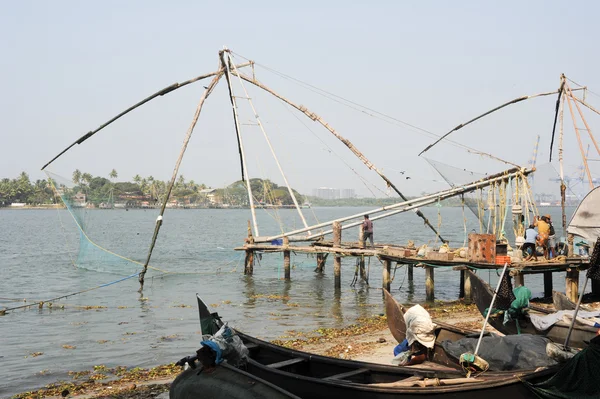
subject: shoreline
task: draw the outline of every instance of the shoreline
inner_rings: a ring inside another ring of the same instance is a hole
[[[172,363],[148,369],[118,367],[109,369],[102,365],[94,366],[94,370],[70,371],[71,381],[58,381],[42,388],[13,395],[11,399],[36,399],[65,397],[83,399],[102,399],[106,398],[129,399],[167,399],[169,386],[182,369]],[[309,332],[288,331],[286,335],[270,342],[283,346],[310,353],[327,356],[389,365],[393,357],[393,349],[397,344],[387,326],[387,318],[383,315],[374,315],[368,318],[356,320],[354,324],[344,328],[321,329]],[[461,301],[446,301],[424,306],[429,312],[433,320],[455,325],[459,327],[473,330],[482,329],[483,318],[474,304],[467,305]],[[485,331],[497,332],[489,324]],[[182,352],[181,357],[190,355]],[[353,343],[348,344],[350,337]]]

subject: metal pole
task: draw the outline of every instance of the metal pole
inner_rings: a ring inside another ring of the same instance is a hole
[[[509,263],[505,263],[504,267],[501,274],[496,288],[489,308],[482,328],[474,354],[476,356],[478,352],[483,336],[494,303],[501,283],[506,270]]]
[[[583,289],[581,290],[575,310],[574,309],[573,319],[569,328],[567,336],[564,343],[564,347],[568,349],[568,345],[573,328],[576,321],[576,317],[581,304],[584,293],[589,279],[590,278],[586,276]]]

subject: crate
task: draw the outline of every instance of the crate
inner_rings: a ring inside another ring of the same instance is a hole
[[[511,263],[511,258],[510,256],[502,255],[496,255],[495,262],[495,264],[500,265],[504,265],[506,262],[509,266]]]

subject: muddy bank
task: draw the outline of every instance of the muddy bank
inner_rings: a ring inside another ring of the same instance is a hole
[[[110,369],[100,365],[89,371],[71,372],[72,381],[59,381],[36,391],[26,392],[13,396],[13,399],[70,398],[86,399],[91,398],[145,399],[162,398],[166,397],[171,382],[182,369],[172,363],[150,369],[128,369],[121,367]],[[320,329],[310,332],[291,331],[273,342],[279,345],[321,355],[384,364],[390,364],[393,357],[393,349],[397,344],[387,327],[387,318],[381,315],[375,315],[369,318],[360,319],[354,324],[342,329]],[[424,306],[434,319],[463,328],[476,330],[482,327],[483,319],[475,306],[457,301]],[[495,331],[494,329],[488,326],[488,330]],[[182,358],[187,354],[182,353]]]

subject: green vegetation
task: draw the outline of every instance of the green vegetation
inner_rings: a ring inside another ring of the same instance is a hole
[[[74,206],[111,206],[117,203],[128,204],[125,206],[147,206],[152,207],[162,203],[167,194],[168,182],[157,180],[153,176],[143,177],[137,175],[133,177],[133,182],[117,182],[118,174],[114,168],[108,175],[109,179],[101,176],[94,176],[76,169],[72,175],[72,184],[69,188],[64,184],[47,179],[31,182],[27,173],[22,172],[18,178],[13,179],[5,178],[0,181],[0,207],[18,203],[30,205],[48,205],[56,202],[53,186],[66,198],[73,201]],[[181,174],[175,182],[169,201],[175,205],[216,206],[224,205],[242,207],[248,206],[248,198],[245,183],[239,180],[225,188],[210,190],[203,184],[197,184],[193,180],[187,181]],[[269,180],[251,179],[250,182],[256,205],[293,205],[293,201],[287,188],[282,188]],[[304,198],[294,190],[297,201],[301,204]]]

